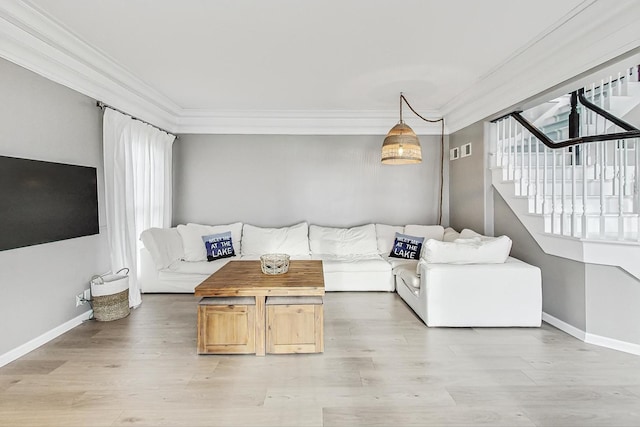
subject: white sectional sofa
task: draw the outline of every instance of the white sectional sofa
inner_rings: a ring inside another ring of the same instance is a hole
[[[140,285],[143,293],[166,292],[192,292],[198,284],[231,260],[255,260],[265,253],[288,253],[292,259],[317,259],[323,261],[326,291],[396,291],[399,295],[428,326],[539,326],[541,322],[541,277],[539,269],[509,257],[511,242],[507,237],[488,238],[468,230],[458,233],[440,226],[368,224],[350,228],[324,227],[303,222],[289,227],[267,228],[240,223],[212,226],[189,224],[167,229],[152,228],[142,233],[141,238],[144,245],[140,252]],[[233,244],[234,256],[208,261],[202,236],[228,234]],[[420,260],[391,257],[391,251],[398,247],[397,237],[424,239],[424,246],[412,255]]]
[[[323,261],[326,291],[395,291],[395,285],[391,264],[384,259],[379,250],[375,224],[349,228],[323,227],[302,222],[290,227],[266,228],[240,223],[218,226],[207,226],[195,224],[180,225],[169,229],[152,228],[143,232],[141,237],[144,247],[140,252],[140,285],[143,292],[193,292],[195,287],[210,275],[231,260],[259,259],[260,255],[267,253],[288,253],[292,259],[315,259]],[[228,231],[232,233],[236,256],[208,262],[201,236]],[[393,237],[383,251],[390,253]]]

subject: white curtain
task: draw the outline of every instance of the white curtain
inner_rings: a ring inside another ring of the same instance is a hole
[[[129,281],[129,305],[136,308],[142,302],[138,280],[138,263],[139,237],[142,231],[151,227],[169,227],[171,223],[172,193],[172,146],[175,136],[108,108],[104,109],[103,138],[107,232],[109,240],[111,259],[111,266],[113,273],[124,267],[130,268]]]

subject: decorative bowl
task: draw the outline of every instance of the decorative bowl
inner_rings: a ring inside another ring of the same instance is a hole
[[[272,253],[274,254],[265,254],[260,257],[262,273],[272,275],[287,273],[289,265],[290,256],[286,254]]]

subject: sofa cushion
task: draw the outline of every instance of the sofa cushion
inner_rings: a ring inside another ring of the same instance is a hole
[[[419,261],[401,258],[394,258],[387,256],[382,256],[383,259],[390,264],[392,269],[394,270],[398,267],[404,265],[410,265],[415,267],[418,262]]]
[[[304,222],[289,227],[275,228],[266,228],[245,224],[243,228],[243,243],[242,252],[243,256],[257,256],[269,253],[284,253],[289,255],[293,258],[309,254],[308,231],[308,224]]]
[[[458,232],[454,229],[450,227],[447,227],[444,231],[442,240],[446,242],[452,242],[457,239],[461,237],[460,233]]]
[[[232,259],[228,258],[224,258],[208,262],[198,262],[180,261],[176,261],[167,268],[160,271],[160,273],[170,273],[193,274],[209,276],[227,264]]]
[[[439,225],[406,225],[404,229],[404,234],[422,237],[426,240],[431,239],[442,241],[444,233],[444,228]]]
[[[431,239],[424,244],[424,258],[427,263],[438,264],[487,264],[504,263],[508,257],[512,244],[511,239],[506,236],[502,236],[488,240],[482,240],[478,237],[471,239],[458,239],[453,242],[442,242]]]
[[[168,267],[171,263],[184,257],[184,251],[182,239],[176,228],[151,228],[142,232],[140,238],[146,248],[149,252],[154,262],[157,269],[162,269]]]
[[[404,233],[404,226],[394,226],[383,224],[375,224],[378,251],[380,255],[387,256],[393,247],[396,233]]]
[[[420,278],[418,274],[416,274],[416,269],[413,265],[405,264],[394,269],[394,273],[396,277],[401,279],[407,285],[414,289],[420,289]]]
[[[312,254],[353,255],[378,255],[378,250],[375,225],[373,223],[361,226],[349,228],[324,227],[315,225],[309,226],[309,243]]]
[[[424,241],[424,237],[419,237],[396,233],[395,238],[394,245],[388,257],[409,259],[416,260],[420,259],[422,246]]]
[[[235,256],[235,253],[232,241],[231,232],[228,232],[202,236],[203,243],[204,242],[207,255],[207,261],[211,262],[218,259],[227,258]]]
[[[290,255],[290,260],[310,260],[312,259],[310,254],[292,254],[294,255]],[[260,257],[265,254],[256,255],[258,254],[253,254],[249,255],[243,255],[241,256],[241,260],[243,260],[260,261]]]
[[[241,243],[242,223],[238,222],[233,224],[212,226],[190,223],[186,225],[178,225],[177,229],[181,236],[184,248],[184,260],[192,262],[203,261],[207,261],[207,255],[205,246],[202,237],[205,236],[227,232],[231,231],[232,241],[236,253],[240,253],[241,247]]]
[[[311,259],[323,261],[323,269],[325,273],[340,272],[391,272],[391,265],[377,254],[363,255],[354,255],[314,254]]]

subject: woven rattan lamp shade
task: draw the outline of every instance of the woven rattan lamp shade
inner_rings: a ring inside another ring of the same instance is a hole
[[[414,131],[407,125],[401,121],[389,131],[383,143],[382,149],[381,160],[383,164],[411,164],[420,163],[422,160],[420,143]]]

